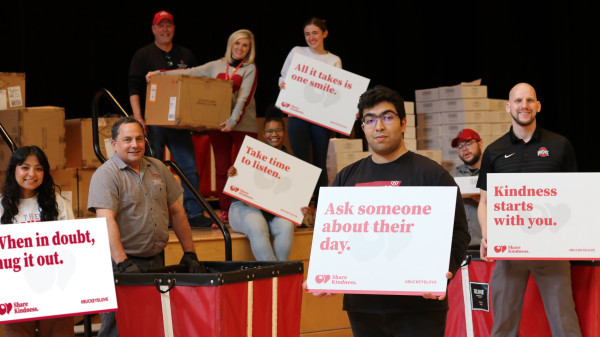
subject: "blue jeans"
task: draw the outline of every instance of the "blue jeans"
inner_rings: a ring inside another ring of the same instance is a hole
[[[289,117],[288,124],[288,135],[294,156],[304,161],[312,164],[322,169],[314,194],[318,195],[319,186],[328,186],[328,182],[326,162],[328,147],[331,131],[323,127],[295,117]],[[312,161],[311,158],[311,147],[312,149]]]
[[[177,129],[153,126],[148,126],[150,140],[156,152],[156,157],[162,161],[164,158],[164,145],[168,147],[176,164],[179,165],[184,174],[190,181],[198,192],[199,186],[199,179],[195,159],[195,153],[190,131],[185,129]],[[187,212],[187,217],[190,218],[203,214],[203,209],[195,199],[192,193],[185,184],[182,184],[184,189],[184,200],[183,205]]]
[[[238,200],[234,200],[231,205],[229,211],[229,222],[235,231],[245,234],[248,238],[250,242],[252,251],[257,261],[286,261],[290,254],[293,242],[294,232],[295,225],[290,221],[276,216],[270,221],[266,220],[261,210],[242,201]],[[274,240],[271,246],[270,235],[273,235]]]

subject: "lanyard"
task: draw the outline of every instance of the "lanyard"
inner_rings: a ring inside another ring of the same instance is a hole
[[[244,60],[242,60],[235,69],[232,73],[231,78],[233,78],[233,77],[237,71],[241,66],[243,64]],[[230,76],[228,75],[228,71],[230,64],[228,61],[225,75],[225,80],[230,80]]]

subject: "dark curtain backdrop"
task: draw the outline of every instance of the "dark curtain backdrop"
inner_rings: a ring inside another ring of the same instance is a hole
[[[247,28],[256,34],[258,85],[255,97],[259,114],[277,98],[279,72],[287,54],[293,46],[305,44],[302,32],[303,22],[313,15],[327,20],[330,29],[325,48],[340,56],[345,69],[371,79],[371,85],[382,84],[399,91],[406,100],[414,101],[414,90],[455,84],[481,78],[491,98],[506,98],[511,87],[518,82],[529,82],[536,88],[542,105],[539,124],[571,139],[576,149],[581,171],[597,171],[597,159],[592,155],[595,142],[589,138],[597,132],[598,112],[594,107],[598,93],[592,82],[592,52],[599,39],[598,17],[592,13],[591,1],[549,1],[541,2],[513,1],[370,1],[144,1],[83,1],[70,3],[21,1],[3,3],[4,30],[0,55],[0,72],[26,72],[26,106],[52,105],[65,107],[66,118],[90,117],[91,99],[98,89],[105,88],[112,92],[126,110],[130,110],[127,92],[127,72],[132,55],[140,47],[152,41],[151,26],[152,17],[158,10],[167,10],[175,16],[175,42],[191,49],[201,64],[224,56],[227,37],[236,29]]]

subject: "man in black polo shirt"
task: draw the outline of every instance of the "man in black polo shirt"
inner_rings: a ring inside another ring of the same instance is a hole
[[[541,105],[532,86],[526,83],[519,83],[511,89],[506,110],[512,117],[512,126],[509,132],[487,147],[484,152],[477,185],[481,192],[478,216],[482,229],[482,237],[480,249],[482,259],[487,261],[487,173],[568,172],[577,172],[574,150],[567,138],[536,126],[536,117],[541,109]],[[491,336],[517,336],[526,286],[531,273],[534,277],[542,298],[553,336],[581,336],[579,324],[572,295],[570,267],[569,261],[528,260],[524,261],[508,260],[498,260],[491,279],[492,295],[492,305],[494,320]]]

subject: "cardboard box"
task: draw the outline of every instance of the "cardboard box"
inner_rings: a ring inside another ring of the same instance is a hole
[[[473,110],[489,110],[489,100],[486,98],[467,98],[463,99],[459,99],[439,100],[439,106],[440,112],[460,111]]]
[[[456,137],[461,130],[467,128],[471,129],[475,131],[480,135],[491,135],[492,128],[490,123],[463,123],[461,124],[447,124],[441,126],[441,137]]]
[[[24,108],[25,106],[25,73],[4,73],[0,72],[0,110]]]
[[[454,124],[477,123],[489,123],[490,116],[488,111],[458,111],[454,112],[441,112],[441,124]]]
[[[512,123],[512,118],[509,113],[504,110],[500,111],[501,110],[497,110],[495,111],[490,111],[489,114],[489,122],[492,123]]]
[[[371,153],[367,151],[360,151],[356,152],[342,152],[336,153],[332,152],[327,155],[326,165],[328,178],[328,185],[332,185],[331,184],[337,173],[347,166],[359,160],[371,155]]]
[[[498,136],[498,137],[503,135],[509,131],[512,124],[510,123],[493,123],[495,124],[490,124],[491,128],[491,133],[489,133],[493,136]]]
[[[61,193],[68,201],[76,218],[78,215],[79,206],[77,169],[73,168],[67,168],[65,169],[50,170],[50,174],[53,179],[55,184],[60,188]]]
[[[404,133],[404,139],[416,139],[416,127],[407,126]]]
[[[483,85],[459,85],[457,86],[448,86],[439,88],[439,99],[446,99],[469,98],[487,98],[487,86]]]
[[[417,142],[417,149],[420,150],[438,150],[442,148],[442,138],[438,137],[434,138],[430,138],[418,139]]]
[[[420,126],[416,127],[416,129],[417,139],[436,138],[441,137],[442,135],[441,129],[442,125],[434,125],[430,126]]]
[[[417,103],[420,102],[427,102],[432,101],[439,100],[439,88],[431,88],[429,89],[425,89],[415,90],[415,99]]]
[[[405,139],[403,140],[406,148],[410,151],[415,151],[418,149],[417,142],[418,142],[417,139]]]
[[[447,147],[442,147],[441,152],[441,158],[440,162],[443,161],[455,160],[459,159],[458,152],[459,151],[455,148]]]
[[[333,153],[352,152],[359,152],[363,151],[363,146],[362,139],[335,138],[331,138],[329,142],[328,149],[328,156]]]
[[[421,127],[423,127],[435,125],[440,125],[442,124],[441,113],[428,113],[426,114],[420,114],[416,115],[417,119],[417,125]]]
[[[442,150],[417,150],[416,153],[422,155],[435,161],[439,164],[441,164],[442,160]]]
[[[412,114],[407,114],[406,117],[407,123],[406,125],[411,127],[415,127],[416,125],[416,115]]]
[[[428,113],[443,112],[440,99],[435,101],[419,102],[416,103],[416,113],[419,114],[426,114]]]
[[[82,119],[70,119],[65,121],[66,141],[69,146],[69,150],[66,155],[66,163],[67,167],[78,168],[98,168],[101,164],[95,153],[93,146],[93,139],[92,118],[84,118]],[[113,125],[120,118],[99,118],[98,123],[99,145],[102,153],[106,159],[110,158],[106,148],[106,139],[112,139],[111,129]]]
[[[506,110],[506,105],[507,105],[509,101],[504,99],[493,99],[489,98],[488,100],[489,110],[507,111]]]
[[[0,111],[0,121],[11,138],[17,147],[25,145],[35,145],[39,147],[43,150],[49,161],[50,169],[61,169],[66,167],[65,142],[65,115],[64,108],[47,106],[48,107],[34,107],[19,109],[12,109]],[[4,140],[0,138],[0,170],[6,170],[12,153],[8,146],[4,145]]]
[[[441,165],[445,169],[450,173],[452,173],[455,168],[463,164],[461,160],[459,159],[457,160],[442,160]]]
[[[414,115],[415,113],[415,104],[414,102],[406,101],[404,103],[405,111],[406,115]]]
[[[77,169],[78,199],[78,212],[75,217],[81,218],[85,218],[96,217],[96,214],[87,210],[87,205],[89,193],[89,188],[92,176],[96,169]]]
[[[145,109],[145,119],[147,125],[166,126],[172,127],[218,129],[220,124],[230,117],[232,105],[232,81],[183,75],[165,75],[152,77],[147,87],[147,95]]]

